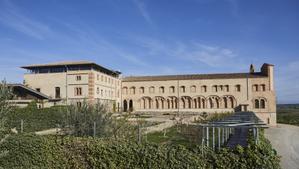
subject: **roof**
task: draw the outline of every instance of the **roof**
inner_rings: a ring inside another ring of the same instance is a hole
[[[65,61],[63,62],[58,62],[43,64],[36,64],[24,66],[21,66],[21,68],[26,69],[33,70],[31,69],[40,68],[58,67],[72,66],[79,65],[88,65],[93,66],[98,69],[110,74],[117,75],[121,74],[121,72],[112,70],[99,65],[94,62],[86,61]]]
[[[9,87],[18,87],[23,89],[32,93],[38,97],[44,99],[48,99],[48,100],[52,99],[48,96],[42,93],[28,87],[22,84],[8,84]]]
[[[268,77],[259,72],[256,73],[233,73],[213,74],[196,74],[176,75],[171,75],[151,76],[131,76],[125,77],[122,79],[124,82],[128,82],[147,81],[152,81],[179,80],[184,80],[211,79],[229,79],[248,78],[261,78]]]

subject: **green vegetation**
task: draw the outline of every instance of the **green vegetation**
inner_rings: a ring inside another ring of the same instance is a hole
[[[0,150],[10,150],[6,157],[0,157],[0,167],[7,168],[41,168],[110,168],[108,169],[145,168],[155,169],[162,168],[224,168],[222,169],[231,168],[239,169],[252,168],[279,168],[279,159],[269,143],[265,139],[261,139],[260,145],[256,146],[252,144],[246,148],[238,147],[235,149],[223,149],[219,152],[215,152],[205,147],[195,146],[190,148],[180,145],[161,145],[145,143],[140,145],[133,141],[99,139],[76,137],[67,137],[63,144],[53,136],[38,136],[30,134],[20,134],[16,135],[12,135],[5,143],[0,145]]]
[[[279,123],[295,125],[299,126],[299,104],[286,104],[284,105],[277,105],[277,122]]]
[[[16,108],[6,116],[7,118],[7,124],[9,128],[16,128],[19,132],[21,129],[21,120],[23,120],[23,131],[26,132],[31,132],[43,130],[57,127],[58,124],[63,124],[63,120],[66,113],[67,108],[65,107],[57,107],[59,106],[48,108],[38,109],[35,103],[31,103],[28,107],[24,108]]]
[[[190,126],[184,125],[177,125],[179,126],[174,126],[163,131],[159,132],[155,132],[147,134],[146,137],[147,141],[151,143],[161,144],[170,145],[183,145],[187,147],[192,147],[201,143],[201,132],[196,126],[188,125]]]

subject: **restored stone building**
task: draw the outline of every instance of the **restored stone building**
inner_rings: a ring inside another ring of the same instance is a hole
[[[274,66],[270,64],[263,64],[259,72],[255,72],[252,64],[248,73],[203,74],[179,75],[153,76],[140,76],[120,77],[120,72],[111,70],[92,62],[65,62],[59,63],[24,66],[22,68],[27,69],[28,73],[24,75],[24,84],[33,89],[48,96],[52,102],[56,100],[55,104],[66,104],[75,103],[80,105],[84,99],[91,103],[98,102],[106,103],[112,107],[114,111],[123,112],[133,111],[135,112],[170,113],[200,113],[204,112],[211,113],[217,112],[248,111],[253,111],[263,120],[269,124],[276,124],[276,99],[274,85]]]
[[[273,65],[269,64],[264,64],[261,68],[261,72],[255,72],[252,64],[249,73],[204,74],[179,75],[161,76],[140,76],[126,77],[122,79],[122,98],[124,111],[151,112],[179,112],[183,113],[192,112],[205,112],[212,113],[217,112],[248,111],[253,111],[263,120],[269,124],[276,124],[276,99],[274,85]]]
[[[120,111],[121,103],[120,97],[121,93],[120,87],[121,83],[119,76],[120,72],[116,71],[110,70],[92,62],[82,61],[77,62],[65,62],[46,64],[31,65],[21,67],[29,71],[24,76],[24,85],[29,87],[48,96],[53,100],[56,100],[55,104],[76,104],[80,106],[84,100],[92,103],[97,102],[101,102],[107,104],[116,111]]]

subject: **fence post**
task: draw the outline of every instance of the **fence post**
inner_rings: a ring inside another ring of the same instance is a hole
[[[141,128],[139,123],[138,125],[138,142],[140,145],[141,141]]]
[[[206,127],[206,139],[207,143],[206,144],[208,148],[209,146],[209,127]]]
[[[218,129],[218,150],[220,150],[221,138],[221,134],[220,136],[221,132],[221,128],[220,127],[216,128]]]
[[[215,149],[215,127],[213,127],[212,130],[212,135],[213,133],[212,140],[212,146],[214,151]]]
[[[21,129],[21,133],[23,133],[23,119],[21,119],[21,127],[20,125]]]
[[[96,133],[96,122],[94,122],[93,125],[93,136],[95,139]]]

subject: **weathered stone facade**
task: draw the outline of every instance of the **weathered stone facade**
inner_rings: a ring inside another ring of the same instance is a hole
[[[120,72],[110,70],[91,62],[66,62],[62,63],[25,66],[23,68],[30,70],[29,74],[24,75],[25,85],[40,92],[45,94],[51,98],[61,100],[60,104],[66,103],[67,104],[74,102],[79,103],[86,99],[92,103],[98,101],[108,103],[113,107],[115,111],[127,111],[160,113],[165,112],[198,113],[205,112],[212,113],[216,112],[249,111],[253,111],[263,120],[267,123],[272,125],[276,125],[276,99],[274,85],[274,66],[270,64],[264,64],[261,68],[261,72],[255,72],[252,65],[248,73],[207,74],[178,75],[162,76],[135,76],[120,78],[119,76]]]
[[[276,125],[276,102],[274,84],[273,65],[268,64],[264,64],[259,72],[252,71],[248,73],[213,74],[207,74],[160,76],[144,76],[126,77],[122,79],[122,103],[124,111],[151,112],[206,112],[211,113],[218,112],[247,111],[253,111],[263,120],[267,123],[272,125]]]

